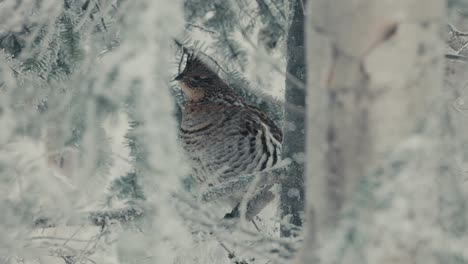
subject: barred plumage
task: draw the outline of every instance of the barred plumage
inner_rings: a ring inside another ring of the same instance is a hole
[[[197,57],[193,57],[188,59],[185,69],[177,78],[188,99],[184,108],[180,134],[181,141],[187,155],[192,162],[195,177],[201,183],[208,185],[215,185],[235,177],[260,171],[273,166],[280,160],[282,135],[281,131],[267,115],[257,107],[247,104],[244,99],[238,96],[216,73]],[[233,200],[233,206],[240,202],[238,198]]]

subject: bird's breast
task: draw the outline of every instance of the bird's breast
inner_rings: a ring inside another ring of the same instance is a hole
[[[276,143],[267,128],[258,130],[254,133],[247,133],[243,127],[245,120],[242,120],[242,115],[236,114],[240,111],[226,111],[222,109],[218,109],[218,111],[185,111],[184,114],[180,134],[181,141],[187,155],[193,162],[194,171],[198,172],[197,176],[200,181],[210,183],[216,184],[240,175],[252,173],[273,166],[279,158],[281,146]]]

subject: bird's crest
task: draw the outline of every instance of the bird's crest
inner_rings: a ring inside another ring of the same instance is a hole
[[[185,54],[185,66],[181,72],[179,67],[179,73],[175,80],[179,80],[188,75],[200,74],[211,75],[218,75],[219,70],[220,68],[214,60],[210,58],[206,55],[200,52],[194,52],[186,53]],[[184,58],[182,58],[180,65],[183,65]]]
[[[218,74],[222,72],[225,73],[219,65],[210,57],[200,52],[186,53],[185,66],[181,73],[179,68],[179,73],[174,80],[178,81],[181,88],[188,98],[188,102],[194,103],[219,102],[221,101],[227,103],[240,105],[243,101],[242,97],[238,97],[232,89],[226,82],[223,77]],[[183,65],[183,57],[181,63]]]

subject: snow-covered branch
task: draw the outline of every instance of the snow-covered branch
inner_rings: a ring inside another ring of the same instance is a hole
[[[285,159],[277,164],[275,167],[254,174],[244,175],[223,183],[210,187],[201,197],[204,202],[214,201],[215,200],[239,193],[244,193],[251,185],[254,180],[258,179],[257,186],[268,185],[273,185],[279,183],[285,179],[285,174],[287,167],[290,163],[290,159]]]
[[[145,215],[142,208],[136,207],[128,207],[126,208],[111,210],[106,211],[106,210],[90,212],[84,212],[76,214],[71,218],[64,223],[56,223],[51,219],[43,217],[34,220],[34,228],[47,228],[61,226],[92,225],[103,227],[111,223],[119,222],[121,224],[126,224],[131,223],[140,219]]]

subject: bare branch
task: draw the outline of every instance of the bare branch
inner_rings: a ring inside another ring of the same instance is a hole
[[[447,44],[450,48],[451,49],[455,51],[455,55],[467,55],[467,53],[465,49],[467,47],[468,43],[468,33],[460,31],[450,24],[448,24],[448,34],[446,40]],[[451,59],[454,57],[448,57]]]
[[[201,30],[210,34],[213,34],[218,35],[218,33],[217,32],[201,26],[199,25],[198,25],[191,23],[186,23],[186,26],[189,27],[196,28]]]
[[[446,55],[445,53],[445,58],[453,60],[466,61],[468,60],[468,58],[462,55],[455,54],[451,54],[447,53]]]

